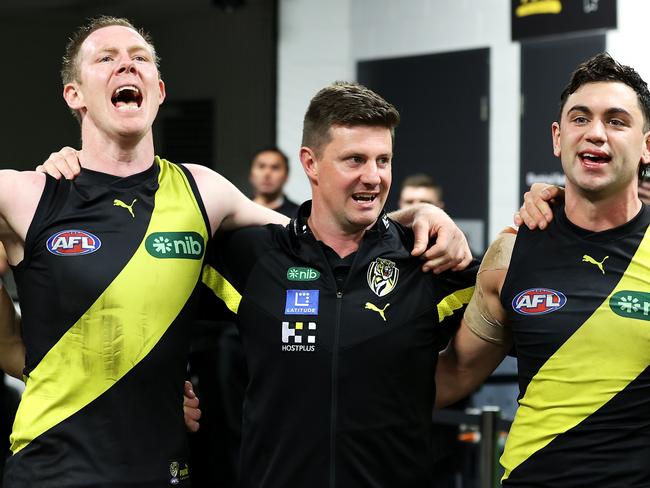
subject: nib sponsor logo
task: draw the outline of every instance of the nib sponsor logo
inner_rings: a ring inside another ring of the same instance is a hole
[[[101,242],[99,238],[88,232],[81,230],[64,230],[53,235],[46,241],[46,247],[50,253],[61,256],[78,256],[92,253],[98,250],[101,246]]]
[[[567,300],[565,295],[559,291],[543,288],[531,288],[523,291],[516,295],[512,302],[513,309],[518,313],[524,315],[538,315],[550,313],[560,309],[566,304]]]
[[[650,293],[626,290],[615,293],[610,299],[609,302],[610,309],[619,316],[643,320],[650,321]]]
[[[320,272],[312,268],[304,267],[292,267],[287,270],[286,276],[289,281],[313,281],[317,280],[320,276]]]
[[[201,259],[204,251],[204,241],[199,233],[189,232],[158,232],[150,234],[146,239],[145,243],[145,247],[148,253],[154,257],[164,259]]]

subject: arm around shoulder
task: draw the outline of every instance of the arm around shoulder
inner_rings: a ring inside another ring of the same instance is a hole
[[[247,226],[274,223],[285,225],[289,222],[289,218],[253,202],[249,199],[228,180],[212,170],[204,166],[188,164],[187,168],[191,173],[195,180],[208,215],[213,235],[217,229],[229,230]]]
[[[442,407],[454,402],[475,390],[500,363],[510,348],[512,342],[509,329],[506,323],[506,313],[500,301],[500,292],[507,272],[515,236],[509,233],[502,233],[488,249],[478,274],[475,292],[466,310],[459,330],[446,349],[440,354],[436,375],[436,407]]]

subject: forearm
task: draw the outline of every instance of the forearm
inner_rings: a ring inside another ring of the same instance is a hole
[[[20,322],[20,318],[9,295],[0,280],[0,368],[8,374],[17,378],[21,378],[24,367],[25,351],[21,336]]]
[[[224,219],[221,226],[222,230],[232,230],[243,227],[255,225],[276,224],[285,225],[289,223],[289,218],[270,209],[251,201],[242,194],[236,195],[240,202],[236,207],[236,211]]]
[[[510,347],[510,340],[498,344],[484,339],[475,334],[468,326],[466,318],[464,318],[458,331],[446,349],[439,354],[439,359],[436,371],[436,395],[435,408],[442,408],[463,398],[476,390],[502,361]]]
[[[440,353],[436,373],[436,388],[435,409],[443,408],[456,402],[467,396],[475,391],[489,375],[489,371],[482,372],[475,370],[469,365],[464,366],[459,365],[457,356],[452,343],[446,350]]]

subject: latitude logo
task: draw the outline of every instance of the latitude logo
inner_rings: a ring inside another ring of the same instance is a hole
[[[650,293],[626,290],[615,293],[610,299],[609,302],[610,309],[615,313],[620,316],[628,318],[633,318],[641,320],[650,321]]]
[[[149,235],[145,241],[145,247],[148,253],[155,258],[166,259],[201,259],[204,251],[204,242],[201,235],[195,232],[187,231],[185,232],[156,232]]]

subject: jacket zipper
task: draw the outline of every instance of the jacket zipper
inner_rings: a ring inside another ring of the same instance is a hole
[[[336,317],[332,355],[331,380],[331,411],[330,415],[331,419],[330,430],[330,488],[336,488],[336,430],[338,402],[338,357],[339,339],[341,316],[342,301],[343,293],[337,290],[336,296],[337,300],[336,305]]]

